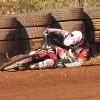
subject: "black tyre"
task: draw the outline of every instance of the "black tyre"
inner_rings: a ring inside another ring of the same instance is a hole
[[[7,58],[7,54],[8,55],[10,59],[13,55],[14,56],[19,53],[19,44],[18,37],[19,39],[18,31],[15,29],[0,29],[0,53],[1,59],[0,64],[2,64],[8,60]]]
[[[14,15],[13,16],[17,17],[18,25],[19,29],[21,27],[26,27],[39,26],[50,25],[52,22],[52,18],[50,13],[46,13],[42,12],[41,13],[37,12],[33,13],[28,13],[24,14]]]
[[[6,53],[0,53],[0,68],[3,64],[4,63],[8,61],[8,59]]]
[[[62,21],[75,20],[80,20],[84,19],[83,8],[65,8],[61,9],[55,9],[51,10],[51,12],[53,19],[54,22],[58,21]]]
[[[0,40],[4,40],[2,41],[7,40],[15,40],[19,38],[19,34],[17,29],[0,29]]]
[[[100,30],[100,19],[92,19],[90,20],[85,20],[85,23],[86,31],[93,31]]]
[[[100,43],[100,31],[88,31],[90,32],[86,32],[86,36],[89,42],[95,42]]]
[[[17,32],[19,32],[15,29],[0,29],[0,53],[10,53],[17,52],[19,45],[18,38],[19,36]]]
[[[20,50],[23,54],[24,53],[28,51],[37,49],[42,47],[44,43],[44,39],[42,38],[38,38],[34,39],[24,39],[20,40]]]
[[[88,19],[93,19],[100,18],[100,7],[93,7],[87,8],[88,7],[84,8],[84,13],[85,17],[83,18]]]
[[[43,35],[44,27],[26,27],[28,28],[23,28],[19,29],[19,35],[20,39],[28,39],[35,38],[39,38],[43,37]],[[48,25],[48,27],[49,27],[49,26]]]
[[[2,16],[0,16],[0,29],[15,28],[17,28],[17,22],[16,17],[4,15]]]
[[[68,21],[64,22],[56,22],[52,24],[52,27],[55,28],[60,28],[64,30],[71,31],[79,30],[80,31],[84,32],[85,30],[85,26],[84,21]]]
[[[7,41],[9,40],[3,40],[5,41],[0,40],[0,53],[11,53],[18,52],[19,48],[19,41],[17,40],[11,40]]]
[[[93,19],[92,21],[94,26],[94,30],[100,30],[100,19]]]

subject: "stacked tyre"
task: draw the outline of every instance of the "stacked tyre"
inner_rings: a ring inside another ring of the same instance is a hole
[[[94,46],[95,50],[98,50],[96,51],[100,52],[100,7],[94,7],[96,8],[93,7],[91,8],[84,8],[84,12],[85,18],[84,16],[85,20],[86,34],[88,41],[89,39],[90,44]]]
[[[84,18],[83,8],[64,8],[62,9],[54,9],[51,11],[53,19],[53,22],[52,27],[55,28],[60,28],[65,30],[70,31],[78,30],[84,32],[85,30],[85,26],[83,25],[85,25],[83,20]]]
[[[52,18],[50,13],[48,12],[33,12],[35,13],[30,13],[18,15],[13,15],[16,16],[18,24],[18,29],[20,40],[19,38],[20,46],[20,51],[23,52],[23,53],[28,51],[32,49],[36,49],[41,48],[44,43],[43,34],[44,29],[45,27],[49,27],[50,26],[52,22]]]
[[[7,16],[0,16],[0,66],[4,61],[5,63],[8,59],[8,57],[11,57],[17,54],[18,50],[19,52],[18,37],[19,37],[17,29],[17,21],[15,17]]]

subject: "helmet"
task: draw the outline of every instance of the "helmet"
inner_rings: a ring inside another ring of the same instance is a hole
[[[83,38],[82,33],[81,31],[75,31],[71,32],[66,38],[65,36],[64,42],[63,42],[65,46],[70,46],[71,45],[80,43],[82,39]]]

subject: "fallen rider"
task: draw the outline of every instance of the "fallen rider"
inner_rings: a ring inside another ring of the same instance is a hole
[[[32,51],[28,53],[30,54],[26,54],[21,57],[16,57],[14,58],[15,60],[11,59],[13,60],[11,62],[4,65],[3,66],[1,70],[7,70],[15,68],[33,69],[42,69],[47,68],[64,67],[76,67],[81,66],[83,65],[85,60],[89,57],[89,45],[84,36],[82,32],[80,31],[75,31],[71,32],[59,29],[50,28],[46,28],[48,29],[44,32],[46,37],[44,38],[46,39],[45,43],[42,48],[35,51]],[[20,58],[20,60],[18,59]],[[6,67],[7,66],[9,67]]]
[[[46,30],[49,32],[47,32],[50,39],[49,41],[50,41],[53,46],[48,49],[48,53],[45,54],[41,53],[39,54],[43,56],[38,57],[39,62],[32,61],[35,62],[30,65],[31,70],[32,69],[39,68],[51,68],[55,66],[56,67],[75,67],[83,65],[85,60],[89,57],[89,45],[84,36],[82,32],[78,31],[75,31],[71,32],[59,29],[49,28]]]

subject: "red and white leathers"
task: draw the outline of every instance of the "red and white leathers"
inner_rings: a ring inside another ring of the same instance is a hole
[[[49,51],[42,51],[44,52],[41,51],[36,53],[36,56],[33,56],[33,63],[30,65],[30,69],[41,69],[48,68],[52,68],[54,64],[57,60],[57,58],[56,54],[55,54],[53,49],[55,48],[51,49],[53,48],[49,49],[47,50]]]
[[[62,35],[63,38],[62,41],[59,42],[62,42],[62,45],[65,46],[64,48],[56,46],[55,45],[56,52],[60,57],[60,59],[64,59],[65,61],[64,65],[67,67],[71,67],[80,66],[84,63],[85,59],[88,57],[89,51],[89,46],[87,42],[86,42],[84,37],[82,33],[83,32],[77,31],[75,31],[71,32],[59,29],[49,28],[48,29],[48,34],[55,34],[59,36],[60,35]]]
[[[55,62],[60,61],[64,62],[63,63],[63,65],[65,65],[67,67],[72,67],[81,66],[84,62],[84,60],[88,57],[89,51],[88,44],[85,40],[83,35],[82,32],[78,31],[69,32],[64,30],[58,29],[48,28],[48,34],[51,35],[49,34],[54,34],[60,36],[61,36],[64,38],[60,40],[60,37],[58,40],[62,45],[62,47],[54,45],[53,48],[49,49],[47,50],[49,51],[44,52],[46,51],[42,52],[38,52],[38,56],[36,57],[33,56],[33,63],[30,67],[32,69],[50,68],[52,68],[55,64]],[[54,39],[57,37],[53,37]],[[35,58],[37,59],[34,60],[34,58]],[[63,47],[64,45],[64,49]]]

